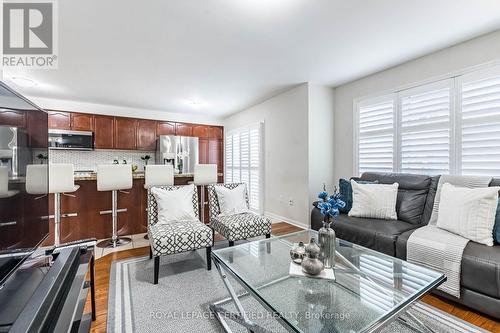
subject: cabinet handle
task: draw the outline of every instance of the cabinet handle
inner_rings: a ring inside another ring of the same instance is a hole
[[[112,212],[112,210],[103,210],[105,211],[100,211],[100,215],[111,214]],[[127,208],[123,208],[125,209],[117,209],[117,211],[115,212],[120,213],[127,212]]]
[[[11,221],[7,222],[2,222],[0,223],[0,227],[3,227],[15,225],[17,224],[17,221]]]

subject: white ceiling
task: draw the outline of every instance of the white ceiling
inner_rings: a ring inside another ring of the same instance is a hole
[[[107,0],[59,0],[59,70],[4,71],[4,76],[24,75],[39,82],[36,87],[21,90],[27,95],[126,106],[137,108],[224,116],[255,104],[289,87],[306,81],[334,86],[500,28],[500,1],[496,0],[342,0]]]

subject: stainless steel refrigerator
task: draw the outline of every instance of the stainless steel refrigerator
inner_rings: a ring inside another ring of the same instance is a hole
[[[194,173],[194,167],[199,161],[198,138],[194,137],[174,136],[160,136],[157,141],[156,160],[156,164],[169,164],[173,165],[175,173],[179,174]]]
[[[28,147],[28,136],[25,131],[16,127],[0,126],[0,165],[8,168],[9,174],[8,172],[9,177],[18,177],[25,176],[26,172],[26,167],[32,160],[31,151]]]

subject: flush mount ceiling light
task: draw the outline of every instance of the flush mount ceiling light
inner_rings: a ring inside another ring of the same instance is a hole
[[[12,76],[10,79],[11,82],[20,87],[26,88],[33,87],[37,85],[37,82],[29,78],[21,76]]]
[[[189,104],[194,108],[198,108],[202,107],[202,103],[200,101],[192,100],[194,101],[190,101]]]

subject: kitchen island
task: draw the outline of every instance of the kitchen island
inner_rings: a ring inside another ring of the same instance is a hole
[[[70,196],[61,195],[61,214],[77,213],[77,216],[61,218],[61,243],[90,238],[102,239],[111,237],[112,231],[111,214],[100,215],[100,211],[111,210],[111,191],[101,192],[97,191],[96,173],[87,172],[83,173],[75,172],[75,183],[81,187]],[[127,212],[118,213],[118,235],[131,235],[147,232],[147,191],[144,187],[144,172],[135,172],[133,176],[133,186],[130,190],[118,192],[118,209],[127,208]],[[184,185],[193,180],[193,174],[175,174],[174,179],[174,185]],[[54,240],[54,224],[51,218],[49,237],[43,242],[45,246],[52,245]],[[53,195],[49,195],[50,215],[54,213],[54,202]],[[219,173],[219,182],[223,182],[223,174]],[[208,224],[208,207],[205,216],[205,220]]]

